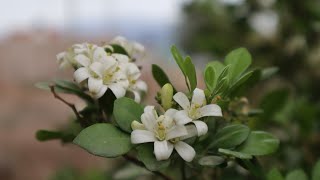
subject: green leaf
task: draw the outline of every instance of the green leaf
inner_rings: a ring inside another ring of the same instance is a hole
[[[191,87],[191,91],[192,91],[197,87],[197,83],[196,70],[194,64],[192,62],[191,58],[188,56],[187,56],[184,62],[185,73],[187,76]]]
[[[208,88],[210,92],[211,94],[213,90],[216,85],[215,72],[213,67],[209,66],[207,66],[204,72],[204,77],[207,89]]]
[[[268,172],[267,176],[267,180],[284,180],[283,176],[281,174],[278,169],[274,168]]]
[[[162,68],[155,64],[152,64],[152,74],[154,78],[160,87],[162,87],[166,84],[168,83],[172,84],[171,83],[168,77],[164,71],[163,72]]]
[[[219,61],[212,61],[208,63],[206,67],[212,67],[214,69],[215,73],[215,79],[216,77],[215,81],[217,81],[218,78],[225,67],[225,65]]]
[[[287,175],[285,179],[286,180],[308,180],[308,178],[304,171],[302,169],[299,169],[292,171],[289,173]]]
[[[173,45],[171,48],[171,53],[173,56],[175,60],[178,65],[184,76],[186,76],[186,73],[184,65],[184,60],[182,56],[179,52],[177,48]]]
[[[252,157],[251,155],[244,153],[239,152],[226,149],[220,148],[219,147],[218,152],[219,152],[223,154],[235,157],[242,159],[251,159]]]
[[[124,48],[124,47],[121,46],[117,44],[111,44],[111,45],[113,49],[113,53],[117,53],[129,56],[130,57],[128,53]]]
[[[234,125],[229,125],[224,127],[218,131],[216,135],[215,134],[213,142],[208,146],[210,147],[214,147],[226,149],[229,149],[241,144],[243,142],[248,138],[250,131],[250,130],[247,126],[239,124],[232,124]]]
[[[217,82],[218,84],[223,78],[224,80],[227,76],[231,66],[229,65],[227,66],[225,66],[218,77]]]
[[[157,171],[157,170],[165,168],[169,166],[170,164],[170,160],[158,161],[155,156],[153,152],[154,152],[153,147],[153,143],[149,143],[147,144],[143,144],[139,146],[136,148],[138,152],[138,156],[137,156],[139,160],[143,162],[145,164],[146,168],[152,171]]]
[[[320,178],[320,159],[319,159],[313,168],[312,173],[312,180],[319,180]]]
[[[201,158],[200,158],[198,162],[200,165],[205,166],[211,167],[215,167],[224,163],[225,161],[225,159],[223,157],[219,156],[205,156]]]
[[[250,65],[252,60],[251,61],[251,56],[247,49],[243,48],[239,48],[237,49],[232,51],[226,56],[225,60],[225,64],[227,65],[231,65],[229,75],[228,73],[230,82],[234,82]]]
[[[63,142],[72,142],[72,141],[75,137],[76,136],[71,133],[67,133],[60,131],[53,131],[43,130],[39,130],[36,132],[36,136],[37,140],[41,141],[56,140],[61,140]]]
[[[272,134],[262,131],[251,131],[251,132],[249,135],[249,136],[245,142],[237,148],[236,147],[237,151],[248,154],[256,156],[265,155],[270,154],[276,151],[279,145],[279,140],[272,135]]]
[[[107,157],[116,157],[125,154],[131,150],[132,146],[130,139],[130,135],[127,134],[121,131],[113,125],[104,123],[99,123],[88,127],[81,131],[78,135],[73,142],[86,150],[90,153],[98,156]]]
[[[228,89],[229,85],[228,80],[228,78],[226,77],[224,78],[220,81],[218,83],[214,91],[214,94],[218,94],[223,92]]]
[[[247,73],[243,75],[237,80],[235,82],[230,88],[230,92],[238,90],[236,89],[238,88],[245,83],[246,83],[246,82],[252,75],[254,71],[251,71],[247,72]]]
[[[266,68],[262,70],[261,76],[261,80],[264,80],[269,78],[278,72],[279,68],[277,67],[269,67],[271,68]]]
[[[129,98],[123,97],[118,99],[114,102],[114,107],[113,112],[115,119],[115,120],[122,130],[123,130],[129,133],[132,131],[131,126],[132,121],[136,120],[140,122],[140,118],[144,111],[142,106],[131,99]]]

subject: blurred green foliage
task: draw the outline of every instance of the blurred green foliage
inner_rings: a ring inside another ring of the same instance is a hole
[[[288,173],[292,170],[301,168],[307,172],[313,167],[320,155],[320,83],[320,1],[308,0],[256,0],[238,1],[214,0],[195,0],[188,3],[183,7],[184,13],[184,22],[181,28],[183,32],[180,36],[181,46],[191,55],[198,55],[209,60],[222,60],[224,55],[231,50],[240,47],[246,47],[251,53],[255,66],[266,67],[275,66],[279,68],[277,75],[270,79],[265,81],[246,94],[252,99],[251,106],[264,111],[260,116],[249,121],[250,126],[257,129],[267,129],[281,139],[280,148],[275,156],[263,159],[263,163],[270,169],[275,166],[282,172]],[[277,69],[270,69],[271,73]],[[212,68],[206,73],[210,74]]]

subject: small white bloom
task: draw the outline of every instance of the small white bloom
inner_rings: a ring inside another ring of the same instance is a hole
[[[206,100],[205,95],[203,90],[196,88],[193,93],[192,99],[190,104],[188,97],[183,93],[181,92],[176,93],[173,97],[173,98],[183,109],[175,114],[174,118],[177,124],[186,124],[192,122],[196,127],[198,132],[198,136],[200,136],[206,134],[208,130],[207,124],[197,119],[207,116],[222,116],[222,112],[220,107],[216,104],[212,104],[206,105]]]
[[[136,144],[154,142],[154,153],[157,160],[165,160],[169,158],[174,148],[178,153],[184,160],[188,162],[192,161],[195,155],[195,151],[191,146],[181,140],[188,138],[196,135],[196,131],[193,125],[186,126],[182,125],[176,125],[173,119],[173,117],[177,110],[171,109],[167,110],[164,115],[158,116],[153,106],[148,106],[144,108],[144,112],[141,116],[141,120],[142,124],[136,121],[132,123],[133,130],[131,134],[131,143]]]
[[[135,101],[139,103],[141,101],[141,97],[140,93],[142,92],[146,92],[147,90],[147,84],[143,81],[139,79],[141,75],[141,73],[139,69],[136,64],[132,63],[126,63],[126,73],[129,84],[128,89],[128,91],[132,92],[134,95],[134,97]]]

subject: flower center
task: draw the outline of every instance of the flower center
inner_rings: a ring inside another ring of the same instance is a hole
[[[157,119],[157,123],[155,131],[156,137],[157,139],[161,141],[164,140],[165,140],[166,136],[166,128],[163,122],[165,117],[162,115]]]
[[[116,69],[112,71],[113,70],[109,71],[111,70],[107,70],[104,72],[102,80],[103,80],[103,84],[107,84],[106,85],[111,83],[112,82],[114,78],[114,74],[120,70],[119,66],[118,68],[117,66]]]
[[[199,117],[200,113],[198,109],[202,106],[198,104],[192,104],[188,112],[189,117],[193,119],[197,119]]]

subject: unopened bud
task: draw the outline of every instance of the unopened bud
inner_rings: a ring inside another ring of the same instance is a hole
[[[131,123],[131,126],[132,130],[138,130],[136,129],[144,130],[145,128],[145,126],[141,123],[135,120]]]
[[[160,92],[161,96],[161,104],[165,111],[168,109],[170,109],[172,105],[173,92],[173,88],[171,84],[168,83],[166,84],[162,87]]]

